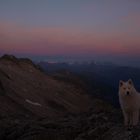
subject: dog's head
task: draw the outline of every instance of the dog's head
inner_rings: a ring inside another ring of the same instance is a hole
[[[130,79],[126,82],[125,82],[121,80],[120,79],[119,86],[119,93],[124,96],[131,96],[132,95],[135,88],[134,87],[133,83],[131,79]]]

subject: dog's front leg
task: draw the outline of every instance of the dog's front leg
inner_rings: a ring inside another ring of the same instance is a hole
[[[127,128],[129,125],[129,120],[130,122],[129,118],[130,118],[128,113],[124,111],[123,112],[124,120],[124,124]]]

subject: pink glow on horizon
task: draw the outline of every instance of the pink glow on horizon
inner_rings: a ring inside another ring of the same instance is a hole
[[[89,31],[85,31],[81,29],[67,28],[56,28],[58,27],[52,28],[42,28],[38,27],[34,28],[24,27],[17,24],[0,23],[0,51],[3,52],[14,53],[12,52],[21,53],[27,53],[43,55],[71,54],[83,54],[81,53],[94,54],[122,54],[122,53],[130,55],[140,54],[140,45],[139,36],[135,36],[127,33],[116,30],[106,32],[102,31],[102,32],[96,30],[96,29]],[[125,19],[127,21],[128,21],[126,17]]]

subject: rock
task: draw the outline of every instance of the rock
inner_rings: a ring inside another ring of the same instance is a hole
[[[37,68],[34,65],[29,59],[19,59],[13,56],[9,55],[4,55],[0,60],[0,94],[6,92],[5,96],[0,96],[0,140],[47,140],[45,139],[52,140],[140,140],[140,126],[135,127],[128,131],[126,129],[123,124],[122,112],[118,109],[115,108],[106,102],[100,99],[90,98],[82,88],[80,88],[81,82],[76,83],[77,86],[74,86],[74,82],[75,78],[73,74],[66,72],[66,74],[56,75],[55,74],[55,78],[46,75]],[[69,79],[64,76],[66,75]]]

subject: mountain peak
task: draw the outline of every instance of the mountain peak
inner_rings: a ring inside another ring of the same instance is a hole
[[[4,54],[6,55],[3,55],[0,59],[5,60],[14,61],[18,61],[18,57],[17,59],[14,55]]]
[[[19,64],[17,65],[22,64],[20,65],[24,64],[22,63],[30,65],[38,69],[40,69],[39,66],[36,65],[32,62],[33,61],[28,58],[18,58],[13,55],[8,54],[4,54],[6,55],[3,55],[0,59],[1,60],[5,62],[11,62],[15,64]]]

